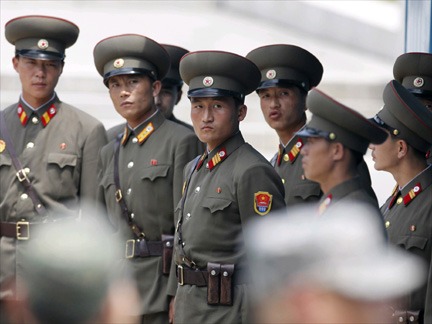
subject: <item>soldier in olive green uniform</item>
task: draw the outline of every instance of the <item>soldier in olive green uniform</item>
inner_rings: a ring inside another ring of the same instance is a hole
[[[0,129],[0,176],[1,180],[0,201],[0,282],[2,286],[0,299],[20,297],[20,291],[15,292],[5,286],[6,282],[22,272],[23,263],[27,249],[26,240],[31,239],[33,229],[59,217],[53,215],[65,215],[76,216],[80,209],[80,202],[87,201],[94,202],[96,190],[97,160],[101,147],[107,143],[104,126],[90,115],[61,101],[54,90],[63,69],[66,48],[75,43],[79,33],[78,27],[69,21],[53,17],[39,16],[26,16],[13,19],[6,24],[5,29],[6,40],[15,45],[16,55],[13,59],[13,64],[20,77],[22,88],[22,94],[18,102],[6,108],[2,113],[5,122]]]
[[[267,215],[271,210],[284,208],[284,190],[280,178],[265,158],[245,142],[239,129],[239,122],[245,118],[247,108],[244,104],[244,97],[255,89],[260,79],[259,71],[253,63],[243,57],[231,53],[214,51],[192,52],[185,56],[180,63],[180,72],[183,79],[189,86],[188,96],[191,101],[191,118],[199,139],[207,144],[207,151],[199,158],[185,166],[184,175],[185,184],[183,197],[176,209],[178,224],[174,241],[176,270],[171,272],[169,292],[175,296],[175,323],[246,323],[250,322],[249,285],[242,277],[248,270],[245,264],[246,258],[242,233],[243,228],[250,219]]]
[[[178,104],[182,96],[182,91],[183,81],[181,78],[178,70],[181,57],[185,55],[188,51],[180,47],[171,45],[165,45],[161,44],[166,50],[170,56],[171,62],[170,68],[166,76],[162,81],[162,88],[159,94],[155,99],[156,106],[163,114],[167,119],[184,126],[191,130],[192,132],[194,131],[192,126],[176,118],[173,113],[174,106]],[[114,139],[118,134],[123,133],[125,125],[121,124],[111,128],[107,132],[108,140],[110,141]],[[204,151],[206,146],[197,139],[196,142],[200,150]]]
[[[319,184],[307,178],[304,174],[300,152],[305,143],[305,139],[295,134],[306,124],[306,100],[309,90],[320,83],[323,73],[323,67],[319,61],[314,55],[302,48],[292,45],[270,45],[257,48],[249,53],[246,57],[256,64],[261,72],[261,82],[257,90],[260,99],[261,107],[265,120],[278,134],[280,141],[278,153],[272,158],[271,162],[282,179],[285,189],[285,199],[287,206],[301,203],[317,201],[322,195]],[[371,188],[371,180],[366,163],[362,160],[357,169],[365,188],[372,197],[376,199],[375,195]]]
[[[319,183],[324,194],[319,203],[319,214],[323,213],[328,207],[336,205],[340,202],[357,202],[366,204],[375,209],[378,217],[382,223],[377,203],[365,189],[361,182],[360,176],[357,175],[358,165],[361,161],[370,143],[380,144],[388,137],[384,131],[355,111],[336,101],[317,89],[313,89],[308,96],[306,105],[313,114],[311,121],[297,134],[308,138],[301,152],[303,156],[302,163],[306,177]]]
[[[168,297],[166,291],[168,275],[171,262],[172,240],[162,243],[162,235],[172,235],[174,231],[174,209],[181,197],[183,169],[185,164],[201,153],[197,151],[195,144],[195,135],[184,127],[165,119],[162,113],[155,107],[154,100],[161,88],[161,80],[169,69],[169,55],[163,47],[147,37],[129,34],[110,37],[99,42],[94,49],[94,57],[97,70],[103,77],[116,110],[127,122],[126,130],[116,140],[111,142],[102,149],[98,191],[98,199],[105,208],[116,235],[120,237],[126,244],[127,249],[125,258],[119,261],[119,266],[129,263],[137,282],[141,298],[139,313],[134,315],[142,315],[142,322],[168,322]]]
[[[414,95],[432,112],[432,54],[428,53],[417,53],[406,53],[398,57],[394,64],[393,71],[394,78],[402,84],[408,91]],[[428,164],[432,164],[432,148],[430,148],[426,154],[428,160]]]
[[[375,169],[390,172],[396,180],[397,185],[393,193],[381,208],[390,242],[419,256],[427,262],[429,274],[429,280],[422,287],[406,297],[406,305],[395,306],[397,316],[402,318],[401,323],[423,322],[423,314],[425,323],[432,323],[432,269],[431,265],[432,237],[432,166],[427,164],[425,155],[432,143],[432,113],[426,109],[422,103],[412,95],[399,83],[393,80],[386,87],[383,94],[384,106],[373,119],[390,135],[382,145],[371,145],[373,159],[375,163]],[[410,321],[411,316],[416,321]]]

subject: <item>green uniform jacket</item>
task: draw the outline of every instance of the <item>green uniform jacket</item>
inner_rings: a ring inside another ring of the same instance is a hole
[[[422,258],[427,263],[429,274],[429,279],[422,287],[411,294],[407,298],[407,310],[425,310],[426,315],[425,319],[425,323],[432,323],[432,269],[431,264],[432,242],[432,166],[429,166],[426,170],[412,180],[400,191],[395,193],[395,198],[391,197],[387,200],[381,208],[386,224],[389,241],[394,244]]]
[[[303,145],[306,144],[306,140],[298,136],[294,136],[284,148],[281,143],[279,152],[272,158],[271,163],[281,178],[285,188],[285,201],[287,206],[291,206],[296,204],[310,202],[318,201],[322,194],[319,183],[306,179],[304,175],[304,171],[302,167],[302,155],[299,153]]]
[[[14,144],[15,150],[23,167],[31,169],[28,176],[38,197],[48,210],[57,215],[74,214],[80,209],[80,199],[94,201],[96,192],[97,178],[97,163],[99,151],[106,142],[105,129],[101,123],[88,114],[62,102],[56,97],[35,112],[21,101],[8,107],[3,112],[9,134]],[[0,155],[0,222],[16,222],[24,219],[32,223],[43,222],[46,218],[38,215],[30,198],[16,176],[16,172],[7,148]],[[3,236],[0,240],[0,283],[4,282],[8,277],[20,274],[27,241],[18,241],[14,238]],[[9,290],[1,290],[0,297],[10,297],[13,292]],[[42,119],[50,121],[43,127]],[[24,123],[20,122],[19,112]],[[47,216],[48,220],[53,216]],[[2,133],[0,139],[4,138]]]
[[[381,214],[379,210],[378,205],[376,201],[366,190],[362,184],[360,176],[356,176],[339,184],[334,187],[325,195],[323,195],[318,203],[319,209],[320,214],[326,211],[328,207],[334,206],[341,202],[346,203],[353,203],[353,208],[356,203],[361,203],[367,206],[371,207],[371,209],[376,211],[376,214],[382,224],[384,230],[384,225]]]
[[[299,153],[306,142],[307,139],[295,135],[284,148],[282,144],[280,146],[280,151],[271,159],[271,163],[281,178],[285,188],[285,200],[287,207],[302,203],[318,201],[322,197],[322,193],[319,183],[306,179],[302,165],[302,160],[303,156]],[[377,199],[375,194],[371,187],[371,180],[367,164],[362,160],[358,167],[358,173],[366,191],[375,201],[377,204]]]
[[[108,142],[109,142],[115,139],[118,135],[123,133],[125,129],[125,124],[121,124],[114,126],[108,130],[107,129],[107,134]],[[172,116],[167,120],[170,120],[180,125],[184,126],[193,132],[194,132],[194,130],[192,126],[186,123],[175,118],[174,115],[170,115]],[[196,145],[198,150],[200,154],[206,149],[206,145],[203,143],[196,137]]]
[[[186,128],[169,121],[159,111],[134,131],[128,130],[124,144],[120,147],[119,160],[119,168],[120,186],[127,206],[130,212],[135,214],[134,221],[145,233],[148,241],[161,241],[161,234],[174,234],[174,209],[181,197],[183,183],[182,178],[184,165],[202,152],[197,152],[195,144],[196,136]],[[137,284],[140,295],[140,312],[133,315],[157,313],[168,310],[168,299],[166,289],[168,276],[162,276],[162,259],[159,255],[145,258],[121,259],[118,266],[123,267],[126,263],[130,266],[134,276],[137,280]],[[98,199],[107,214],[116,234],[124,241],[136,238],[121,212],[120,205],[115,200],[114,163],[114,151],[115,141],[112,141],[101,150],[101,163],[99,175]],[[151,122],[155,131],[147,133],[141,144],[137,139],[140,133],[148,129]],[[125,250],[125,245],[121,245],[120,249]]]
[[[260,211],[264,214],[285,207],[283,186],[280,178],[266,159],[248,144],[244,142],[243,135],[239,132],[211,152],[194,172],[188,187],[183,213],[183,224],[181,228],[185,254],[195,262],[200,269],[206,270],[208,262],[235,264],[234,277],[246,271],[246,259],[242,231],[249,220],[255,217],[263,217],[256,212],[255,194],[262,192],[272,195],[271,207]],[[251,311],[250,306],[247,285],[235,285],[233,306],[207,305],[207,287],[199,287],[191,285],[177,286],[174,270],[170,273],[170,286],[169,293],[176,296],[175,309],[175,323],[235,323],[248,322]],[[183,265],[178,239],[178,233],[176,233],[174,254],[174,259],[178,265]],[[184,178],[185,182],[190,174],[193,163],[189,163],[185,168]],[[181,211],[181,201],[176,208],[177,219]]]

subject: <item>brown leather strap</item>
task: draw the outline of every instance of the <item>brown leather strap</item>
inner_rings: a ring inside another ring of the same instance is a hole
[[[181,266],[177,266],[177,270],[176,272],[177,276],[177,280],[180,285],[188,284],[189,285],[195,285],[199,287],[208,286],[208,272],[205,270],[195,270],[191,269]],[[248,278],[242,274],[243,272],[236,271],[233,276],[234,284],[238,285],[243,284],[248,284]],[[221,272],[221,276],[224,274]]]
[[[28,240],[30,237],[30,233],[31,233],[30,229],[34,230],[35,228],[36,227],[42,225],[42,223],[30,223],[26,221],[15,222],[0,222],[0,236],[3,236],[15,238],[18,240]]]
[[[128,240],[126,243],[126,257],[129,258],[145,257],[156,256],[162,256],[163,250],[163,245],[162,241],[147,241],[143,239],[138,239],[136,240]]]
[[[14,166],[17,171],[16,175],[19,181],[23,184],[34,205],[36,211],[39,215],[43,215],[47,213],[45,206],[42,203],[37,195],[22,166],[19,160],[17,155],[12,141],[9,135],[3,115],[1,110],[0,113],[0,129],[2,134],[8,151],[12,160]]]
[[[135,223],[132,218],[133,218],[123,198],[122,192],[120,187],[119,166],[119,155],[120,145],[122,134],[119,134],[116,139],[115,143],[114,162],[114,180],[116,189],[115,196],[116,201],[119,203],[125,220],[131,228],[135,235],[140,238],[144,238],[145,234]]]
[[[208,272],[204,270],[194,270],[181,267],[183,266],[178,266],[177,269],[177,279],[181,286],[182,285],[186,284],[191,285],[195,285],[199,287],[207,286],[208,282]]]

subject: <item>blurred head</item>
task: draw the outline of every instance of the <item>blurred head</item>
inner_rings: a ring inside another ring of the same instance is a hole
[[[371,210],[363,205],[338,205],[329,210],[328,218],[317,218],[315,208],[305,207],[283,212],[271,218],[262,219],[252,224],[245,232],[245,239],[253,282],[255,302],[260,323],[378,323],[389,322],[389,307],[393,301],[415,289],[423,283],[426,275],[424,264],[414,256],[387,244],[381,224]]]
[[[28,250],[24,258],[23,275],[18,280],[22,298],[14,304],[9,307],[10,317],[14,322],[45,323],[108,323],[116,320],[124,323],[128,322],[128,313],[133,313],[137,305],[137,294],[135,286],[127,270],[120,271],[120,267],[116,264],[122,257],[118,247],[123,245],[113,237],[103,218],[96,217],[94,213],[94,218],[90,220],[62,220],[45,224],[33,232],[28,243]]]

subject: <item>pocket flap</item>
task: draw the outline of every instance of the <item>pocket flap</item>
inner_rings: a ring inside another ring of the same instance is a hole
[[[227,199],[221,198],[208,197],[203,200],[202,206],[209,209],[211,213],[213,213],[220,210],[223,210],[229,206],[232,202],[232,201]]]
[[[0,154],[0,166],[10,166],[12,164],[12,160],[9,156],[2,154]]]
[[[424,250],[428,241],[428,238],[424,237],[414,236],[409,235],[405,235],[399,237],[397,244],[398,245],[404,246],[406,250],[408,250],[412,248],[417,248],[423,250]]]
[[[319,197],[321,196],[321,190],[319,184],[311,182],[302,182],[300,183],[296,183],[294,187],[295,187],[295,196],[300,197],[304,200],[305,200],[310,197],[314,196]]]
[[[142,170],[142,174],[141,178],[144,179],[148,179],[153,182],[156,178],[161,177],[166,177],[168,173],[169,167],[168,165],[157,165],[155,166],[147,167]]]
[[[49,153],[48,156],[48,163],[51,164],[57,164],[60,168],[64,168],[66,166],[70,166],[75,167],[77,162],[77,157],[76,155],[57,153]]]
[[[109,173],[104,175],[100,183],[105,189],[109,187],[111,185],[115,185],[114,176],[114,174],[113,173]]]

